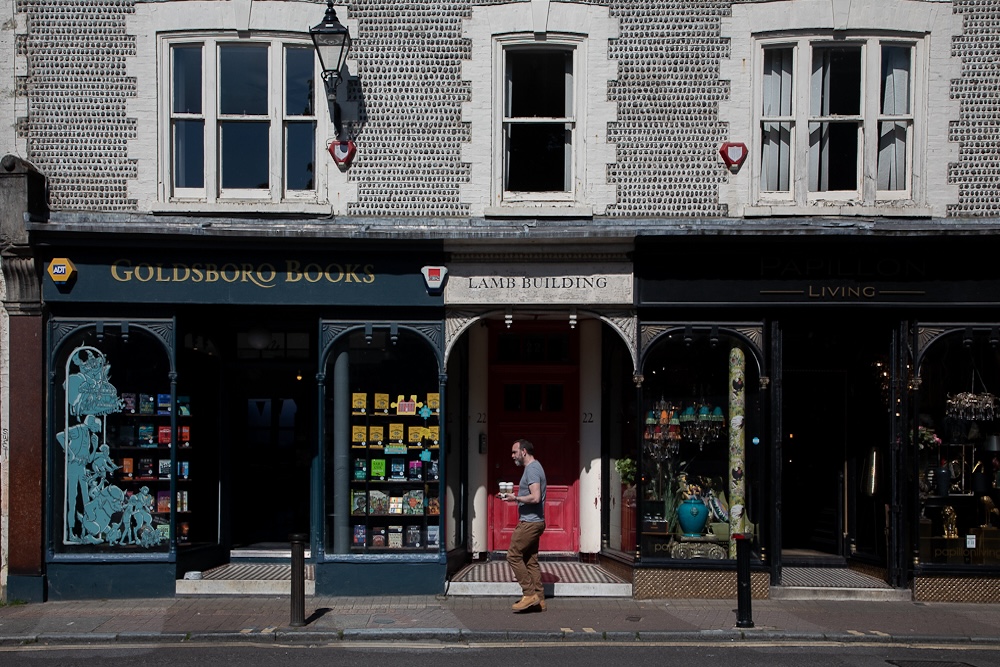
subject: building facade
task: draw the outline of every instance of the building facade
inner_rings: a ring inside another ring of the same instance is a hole
[[[1000,291],[992,259],[997,232],[1000,5],[988,0],[559,1],[549,0],[329,4],[299,0],[8,2],[13,19],[0,30],[14,57],[4,68],[3,230],[0,335],[1,582],[8,600],[172,595],[183,576],[240,559],[282,560],[292,534],[304,534],[318,592],[350,594],[438,593],[462,566],[506,550],[517,516],[494,496],[501,482],[517,482],[508,447],[520,436],[533,440],[549,479],[543,552],[593,561],[631,581],[636,597],[734,596],[736,533],[752,544],[754,595],[782,585],[784,566],[833,566],[859,569],[921,599],[999,600],[1000,406]],[[353,37],[344,68],[319,62],[309,32],[331,10]]]

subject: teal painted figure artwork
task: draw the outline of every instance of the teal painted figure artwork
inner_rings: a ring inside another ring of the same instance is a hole
[[[63,544],[118,545],[136,545],[147,548],[160,544],[163,538],[152,524],[153,497],[145,485],[136,493],[129,493],[113,483],[113,475],[119,468],[112,459],[106,440],[106,415],[122,412],[124,404],[110,380],[110,365],[102,352],[91,346],[80,346],[71,353],[66,364],[64,419],[63,429],[56,434],[56,440],[62,450],[64,465]]]

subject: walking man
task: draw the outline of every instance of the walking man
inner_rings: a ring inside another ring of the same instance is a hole
[[[544,590],[537,556],[540,538],[545,528],[544,515],[544,505],[546,494],[546,477],[541,464],[534,456],[532,442],[520,438],[512,446],[512,461],[524,470],[518,488],[518,495],[502,493],[497,496],[503,501],[518,503],[519,521],[513,534],[507,554],[507,560],[522,590],[523,597],[511,607],[516,614],[533,609],[545,611]]]

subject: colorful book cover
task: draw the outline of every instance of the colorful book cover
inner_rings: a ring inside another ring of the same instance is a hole
[[[177,408],[179,416],[191,416],[190,396],[177,396]]]
[[[156,479],[156,472],[154,461],[152,458],[140,458],[138,463],[137,478],[149,480],[152,479]]]
[[[423,463],[419,460],[412,460],[408,462],[408,478],[412,481],[419,481],[423,480]]]
[[[155,526],[161,537],[162,541],[167,541],[170,537],[170,528],[169,523],[161,523]]]
[[[374,393],[374,408],[376,411],[380,411],[384,413],[388,412],[389,408],[389,394],[385,393]]]
[[[437,547],[439,544],[439,525],[429,525],[427,528],[427,547]]]
[[[423,426],[409,426],[407,434],[407,441],[410,443],[420,443],[425,436],[426,430]]]
[[[415,415],[417,407],[416,399],[416,395],[411,395],[408,399],[404,398],[404,395],[399,395],[395,404],[396,414],[405,416],[410,415]]]
[[[402,548],[403,544],[403,525],[390,525],[388,528],[388,546],[391,548]]]
[[[402,442],[404,437],[404,425],[401,423],[389,423],[389,435],[388,440],[395,442]]]
[[[121,460],[121,466],[120,475],[122,479],[133,479],[134,475],[133,459],[130,457],[126,457]]]
[[[190,426],[184,425],[179,427],[180,435],[180,443],[182,447],[191,447],[190,432]]]
[[[385,459],[371,459],[371,479],[385,480],[386,475],[386,463]]]
[[[353,425],[352,428],[352,443],[365,443],[367,440],[367,428],[364,426]]]
[[[399,481],[406,480],[406,460],[400,457],[395,457],[390,460],[390,464],[389,479]]]
[[[426,428],[426,438],[434,444],[438,444],[439,440],[439,426],[430,426]]]
[[[392,515],[399,515],[403,514],[403,496],[391,496],[389,499],[389,509],[388,513]]]
[[[138,446],[142,447],[155,446],[156,431],[154,424],[145,423],[138,426],[137,437]]]
[[[386,443],[384,447],[384,453],[387,455],[398,454],[405,455],[407,452],[407,445],[399,443],[394,444],[390,444]]]
[[[187,490],[183,490],[178,492],[178,500],[177,511],[184,512],[188,512],[189,510],[188,500],[189,494]]]
[[[440,508],[439,501],[437,497],[427,497],[427,515],[440,515]]]
[[[366,491],[356,490],[352,494],[352,508],[351,513],[354,515],[364,515],[368,513],[368,499]]]
[[[363,414],[366,412],[367,402],[367,393],[352,393],[352,412],[355,414]]]
[[[404,539],[404,546],[410,548],[418,548],[422,546],[421,543],[422,542],[421,535],[422,531],[419,525],[410,525],[406,527]]]
[[[436,457],[431,459],[427,462],[426,471],[426,480],[439,480],[439,474],[438,461]]]
[[[383,548],[386,546],[386,528],[384,527],[375,526],[370,529],[370,547]]]
[[[362,525],[355,525],[353,532],[353,546],[365,546],[367,542],[367,533],[366,526]]]
[[[424,493],[422,489],[408,490],[403,496],[403,514],[410,515],[424,515]]]
[[[369,426],[369,442],[379,444],[383,443],[384,437],[384,426]]]
[[[363,481],[367,479],[367,461],[362,458],[354,459],[354,465],[353,478],[354,480]]]
[[[178,541],[183,542],[188,542],[190,538],[190,528],[188,522],[178,522]]]
[[[179,478],[185,480],[189,479],[189,461],[181,461],[177,463],[179,468],[178,473]]]
[[[156,498],[156,511],[159,513],[170,513],[170,491],[158,491]]]
[[[138,409],[138,396],[134,393],[122,393],[121,397],[123,404],[122,413],[129,414],[136,414]]]
[[[159,425],[157,431],[157,442],[161,445],[170,445],[172,441],[171,436],[171,427],[168,425]]]
[[[156,408],[156,414],[161,415],[170,415],[171,399],[170,394],[158,393],[156,399],[157,403]]]
[[[159,459],[158,466],[158,475],[159,479],[170,479],[171,473],[171,459]]]
[[[389,512],[389,496],[385,492],[378,490],[373,490],[369,492],[368,504],[370,515],[387,515]]]
[[[156,400],[153,395],[143,394],[139,394],[138,405],[138,414],[143,415],[151,415],[155,414]]]
[[[440,398],[439,393],[428,393],[426,403],[427,407],[434,411],[438,411],[440,406]]]

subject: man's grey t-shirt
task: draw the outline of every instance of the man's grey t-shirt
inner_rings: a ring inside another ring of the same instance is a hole
[[[542,465],[535,459],[526,466],[519,484],[519,496],[529,495],[530,491],[530,485],[538,482],[540,491],[540,503],[519,503],[519,517],[521,521],[536,522],[544,522],[544,504],[546,496],[546,478]]]

